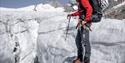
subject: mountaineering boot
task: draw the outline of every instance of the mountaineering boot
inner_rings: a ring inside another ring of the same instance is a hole
[[[88,57],[84,57],[84,63],[90,63],[90,58]]]
[[[81,63],[79,58],[75,58],[77,59],[73,60],[73,63]]]

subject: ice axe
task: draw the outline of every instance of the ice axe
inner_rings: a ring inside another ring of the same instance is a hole
[[[68,24],[66,28],[66,34],[65,41],[66,41],[68,33],[69,27],[71,16],[67,17],[69,20],[68,19]]]

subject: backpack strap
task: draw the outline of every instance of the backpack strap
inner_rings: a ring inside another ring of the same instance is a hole
[[[98,5],[101,9],[101,4],[102,4],[101,0],[99,0],[101,1],[97,0]]]
[[[102,9],[101,4],[102,4],[101,0],[97,0],[97,3],[99,7],[98,10],[100,10],[96,13],[102,14]]]

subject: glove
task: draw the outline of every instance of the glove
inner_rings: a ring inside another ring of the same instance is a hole
[[[82,21],[82,23],[83,29],[84,27],[87,22],[86,21]]]
[[[82,26],[84,28],[86,23],[88,22],[84,21],[80,21],[80,18],[77,24],[76,28],[76,30],[78,26],[78,28]]]
[[[90,25],[89,24],[88,26],[86,21],[82,21],[82,24],[83,28],[89,31],[92,31],[90,27],[91,26],[91,22]]]
[[[73,15],[69,14],[67,15],[67,19],[71,17]]]

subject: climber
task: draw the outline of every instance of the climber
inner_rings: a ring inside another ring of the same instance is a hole
[[[79,16],[78,22],[77,26],[76,26],[78,30],[77,31],[77,35],[75,40],[78,51],[77,52],[77,58],[72,62],[75,63],[79,63],[83,62],[86,63],[90,63],[91,49],[90,43],[89,40],[89,33],[90,29],[89,29],[92,23],[91,22],[91,18],[93,10],[92,6],[90,5],[89,0],[75,0],[77,1],[78,9],[77,11],[71,14],[68,14],[67,17],[75,16]],[[85,53],[83,52],[84,50],[82,49],[85,49]],[[83,54],[85,54],[84,56],[83,58]]]

